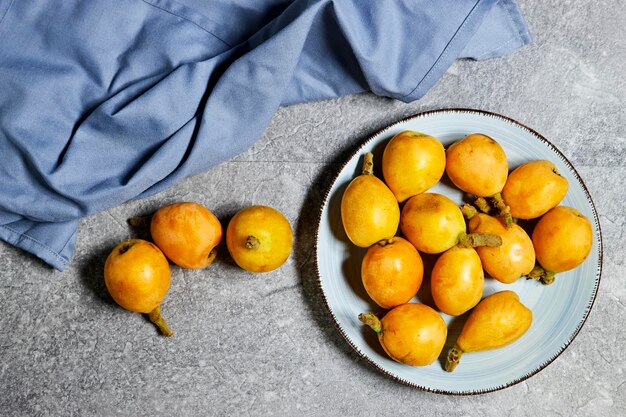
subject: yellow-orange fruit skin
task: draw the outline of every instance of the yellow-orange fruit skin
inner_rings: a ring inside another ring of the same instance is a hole
[[[431,273],[431,293],[436,306],[444,313],[455,316],[461,315],[471,309],[480,301],[484,286],[484,274],[479,256],[473,248],[464,248],[455,246],[440,255],[435,264]]]
[[[458,206],[448,197],[435,193],[423,193],[410,198],[403,207],[400,220],[400,228],[405,237],[420,251],[425,253],[434,254],[443,252],[457,244],[459,235],[466,231],[466,224],[462,213]]]
[[[532,321],[532,312],[519,301],[519,297],[514,291],[500,291],[485,298],[472,310],[455,344],[465,352],[483,351],[502,347],[513,342],[518,339],[530,328]]]
[[[394,194],[399,202],[403,202],[414,195],[425,192],[440,180],[445,170],[446,162],[445,151],[442,144],[435,137],[412,131],[403,131],[394,136],[388,143],[385,148],[382,159],[382,171],[385,182]]]
[[[240,267],[251,272],[267,272],[276,269],[285,263],[291,252],[293,244],[293,233],[289,221],[281,212],[271,207],[259,205],[247,207],[239,211],[230,221],[226,233],[226,244],[231,256]],[[259,246],[249,247],[250,237],[255,237]]]
[[[512,217],[523,219],[533,219],[541,216],[561,202],[567,193],[568,189],[568,180],[559,174],[555,166],[551,161],[543,160],[527,162],[513,170],[509,175],[502,192],[503,201],[510,207],[510,213]]]
[[[423,366],[428,365],[435,361],[442,351],[447,335],[447,327],[441,315],[433,309],[423,304],[407,303],[390,310],[381,320],[382,330],[378,337],[383,348],[390,357],[398,362],[414,366]]]
[[[502,245],[497,247],[489,247],[485,246],[475,248],[481,260],[483,268],[490,276],[503,283],[508,284],[513,283],[522,276],[527,275],[535,265],[535,251],[531,239],[522,227],[514,223],[508,228],[502,220],[483,213],[478,213],[468,221],[468,226],[470,233],[486,233],[500,236],[502,240]]]
[[[214,261],[217,252],[216,247],[223,239],[223,229],[217,217],[202,205],[192,202],[182,202],[160,207],[152,217],[150,227],[152,238],[157,245],[172,262],[183,268],[192,269],[205,268]]]
[[[387,241],[382,241],[369,247],[362,261],[361,275],[363,284],[367,292],[374,302],[382,308],[389,309],[408,302],[418,291],[422,283],[423,275],[423,265],[421,257],[412,244],[400,237],[395,237]]]
[[[341,216],[345,232],[352,243],[360,247],[368,247],[381,240],[393,237],[397,231],[400,214],[398,202],[389,188],[379,179],[373,175],[360,175],[351,181],[343,194],[341,202]]]
[[[538,263],[547,271],[555,273],[571,270],[584,262],[591,250],[593,242],[593,235],[591,223],[587,218],[575,209],[567,206],[557,206],[546,213],[537,223],[532,234],[532,240],[535,250]]]
[[[493,139],[486,135],[480,134],[471,134],[450,146],[446,152],[446,172],[450,180],[459,188],[464,191],[480,197],[488,197],[500,192],[504,186],[508,175],[508,160],[502,147]]]
[[[142,313],[148,313],[158,306],[166,295],[170,285],[170,268],[167,259],[156,245],[141,239],[131,239],[118,244],[110,253],[105,263],[104,270],[105,284],[112,298],[122,307],[130,311]]]

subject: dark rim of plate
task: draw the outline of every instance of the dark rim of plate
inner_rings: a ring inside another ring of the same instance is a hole
[[[471,395],[484,394],[504,389],[519,383],[536,374],[555,360],[571,343],[581,330],[589,315],[595,301],[600,281],[602,269],[603,252],[602,235],[597,211],[587,187],[574,167],[561,151],[542,135],[530,128],[509,117],[483,110],[464,108],[451,108],[426,111],[403,118],[374,133],[361,143],[343,163],[337,171],[324,195],[323,201],[319,210],[315,232],[314,258],[317,277],[317,286],[322,295],[326,309],[332,318],[336,328],[347,342],[365,361],[388,377],[405,385],[424,391],[438,394],[455,395]],[[482,390],[453,391],[434,389],[414,383],[389,372],[366,355],[356,346],[343,330],[330,306],[321,281],[321,275],[319,269],[318,249],[319,231],[324,208],[328,203],[331,191],[335,184],[340,174],[348,163],[376,138],[398,125],[414,119],[420,118],[443,113],[467,113],[504,120],[525,130],[544,143],[565,163],[579,183],[583,190],[592,210],[594,223],[597,231],[598,255],[597,272],[592,296],[588,303],[583,316],[576,329],[554,355],[530,372],[518,378],[503,384]]]

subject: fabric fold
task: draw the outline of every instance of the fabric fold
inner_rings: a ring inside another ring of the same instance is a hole
[[[521,13],[513,0],[374,1],[362,0],[248,0],[203,2],[196,0],[68,0],[60,6],[51,0],[8,3],[0,0],[0,20],[6,8],[0,29],[0,238],[36,255],[61,271],[68,264],[73,248],[79,219],[129,200],[150,195],[245,151],[259,138],[279,106],[367,91],[409,102],[423,96],[458,57],[482,58],[500,56],[530,41]],[[248,26],[231,25],[234,14]]]

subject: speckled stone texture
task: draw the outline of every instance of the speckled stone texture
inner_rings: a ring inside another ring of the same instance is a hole
[[[367,94],[280,109],[257,144],[245,153],[150,199],[131,202],[82,220],[72,265],[63,273],[55,272],[37,259],[0,242],[0,416],[93,416],[206,415],[353,416],[416,415],[439,416],[626,416],[626,331],[626,273],[624,180],[626,176],[625,47],[626,2],[616,1],[520,1],[521,5],[535,42],[502,60],[457,62],[423,100],[409,105]],[[603,275],[595,304],[582,331],[564,353],[540,373],[515,386],[486,395],[459,397],[430,394],[407,387],[384,377],[350,349],[327,316],[317,284],[313,255],[315,225],[321,202],[333,174],[360,141],[395,120],[425,110],[452,107],[480,108],[509,116],[544,134],[571,160],[588,186],[599,213],[604,241]],[[116,307],[103,284],[103,262],[114,244],[131,236],[145,236],[125,225],[128,216],[150,213],[162,204],[184,200],[202,202],[225,223],[238,209],[251,204],[268,204],[284,212],[294,226],[295,244],[292,256],[280,270],[256,276],[238,269],[223,248],[216,263],[204,271],[188,271],[173,267],[172,288],[162,307],[177,335],[171,339],[160,337],[146,319]]]

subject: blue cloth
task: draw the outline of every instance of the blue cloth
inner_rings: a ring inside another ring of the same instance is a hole
[[[278,106],[368,91],[407,102],[423,97],[457,57],[481,59],[503,55],[531,40],[515,0],[123,0],[0,0],[0,238],[32,253],[61,271],[67,265],[74,248],[78,219],[132,199],[153,194],[190,175],[197,174],[247,149],[260,137]]]

